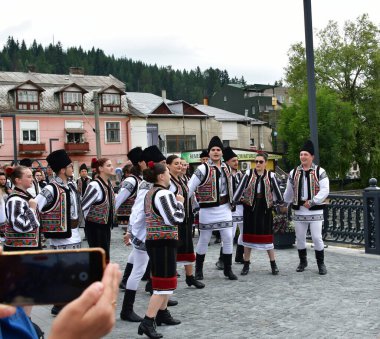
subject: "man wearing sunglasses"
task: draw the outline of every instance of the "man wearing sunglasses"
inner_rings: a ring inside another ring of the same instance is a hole
[[[309,226],[315,250],[315,254],[320,275],[325,275],[327,271],[324,261],[324,245],[322,237],[322,228],[324,203],[329,194],[329,180],[325,170],[313,163],[314,155],[314,145],[309,139],[300,150],[300,160],[301,164],[291,171],[288,178],[287,185],[284,195],[284,199],[286,203],[291,204],[294,211],[293,219],[295,224],[296,241],[300,262],[296,270],[298,272],[303,272],[308,265],[307,259],[306,240],[306,234]]]

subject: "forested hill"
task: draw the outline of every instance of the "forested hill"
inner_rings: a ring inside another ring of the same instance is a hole
[[[82,67],[87,75],[107,75],[111,74],[126,84],[127,91],[133,91],[148,92],[161,95],[162,88],[166,90],[167,97],[174,100],[182,99],[192,103],[201,103],[205,96],[209,97],[223,85],[227,83],[245,83],[244,78],[230,78],[228,72],[224,70],[210,68],[203,71],[198,67],[193,70],[174,70],[169,66],[149,65],[141,61],[137,61],[127,58],[117,58],[105,55],[103,51],[94,47],[90,51],[85,51],[80,47],[71,47],[64,51],[60,42],[44,47],[35,40],[31,46],[26,46],[25,41],[20,42],[9,37],[0,53],[0,71],[14,71],[27,72],[32,66],[35,72],[58,74],[68,74],[70,67]]]

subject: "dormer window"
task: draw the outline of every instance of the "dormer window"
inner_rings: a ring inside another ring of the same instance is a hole
[[[17,109],[22,110],[39,110],[39,91],[35,90],[24,90],[21,89],[17,90]]]
[[[67,111],[76,111],[83,107],[83,94],[80,92],[63,92],[62,95],[62,110]]]
[[[80,86],[74,83],[65,86],[54,93],[59,96],[60,100],[60,107],[62,111],[78,111],[83,109],[83,98],[84,94],[88,93],[88,91]]]
[[[101,99],[102,109],[100,109],[104,112],[120,112],[121,110],[121,95],[119,94],[107,93],[103,93]]]

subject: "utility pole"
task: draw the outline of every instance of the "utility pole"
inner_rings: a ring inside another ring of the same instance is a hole
[[[318,125],[316,107],[316,94],[315,83],[314,60],[313,42],[312,21],[311,4],[311,0],[304,0],[304,12],[305,34],[306,55],[307,69],[308,95],[309,120],[310,132],[310,138],[314,145],[314,153],[315,162],[319,165],[319,154],[318,131]]]
[[[100,135],[99,116],[99,101],[98,92],[94,90],[93,95],[94,108],[95,126],[95,131],[94,129],[96,140],[96,149],[97,159],[101,158],[101,152]]]

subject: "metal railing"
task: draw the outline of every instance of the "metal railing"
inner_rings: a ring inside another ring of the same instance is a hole
[[[364,245],[364,211],[363,196],[359,195],[354,196],[352,195],[329,195],[329,203],[324,211],[324,220],[322,233],[324,241],[357,245]]]

